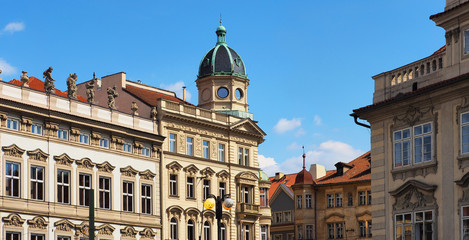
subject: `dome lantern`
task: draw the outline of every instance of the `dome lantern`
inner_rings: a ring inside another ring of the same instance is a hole
[[[222,22],[220,19],[220,26],[218,26],[216,31],[217,37],[217,45],[223,44],[226,45],[226,30],[224,26],[223,27]]]

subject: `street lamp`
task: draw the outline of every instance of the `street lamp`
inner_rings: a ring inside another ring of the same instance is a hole
[[[217,197],[212,194],[209,194],[207,198],[204,202],[204,207],[207,209],[212,209],[214,206],[216,210],[217,228],[217,236],[218,240],[221,240],[221,225],[222,213],[222,209],[229,210],[231,209],[234,204],[234,200],[230,198],[230,194],[226,194],[222,196]]]

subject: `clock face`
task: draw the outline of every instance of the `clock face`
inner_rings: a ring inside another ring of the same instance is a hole
[[[222,98],[226,98],[229,94],[229,93],[228,89],[224,87],[220,87],[217,91],[217,93],[218,97]]]
[[[242,98],[243,98],[243,91],[239,88],[237,88],[235,92],[235,95],[238,100]]]

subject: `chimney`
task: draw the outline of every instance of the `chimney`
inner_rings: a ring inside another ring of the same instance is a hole
[[[310,168],[310,172],[312,176],[314,182],[317,178],[318,179],[325,176],[326,175],[326,171],[324,166],[323,165],[315,164],[311,164]]]
[[[276,172],[275,175],[275,180],[280,180],[284,175],[284,173],[280,172]]]
[[[181,87],[183,88],[183,100],[186,101],[186,86]]]

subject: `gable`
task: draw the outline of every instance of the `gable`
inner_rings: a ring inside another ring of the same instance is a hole
[[[246,133],[260,137],[262,138],[267,135],[266,134],[254,121],[248,118],[246,119],[244,119],[230,126],[230,129],[236,131],[243,132],[241,133]]]
[[[289,195],[279,188],[280,191],[273,201],[270,204],[270,206],[272,210],[272,212],[276,211],[280,211],[293,210],[294,208],[294,201]]]

